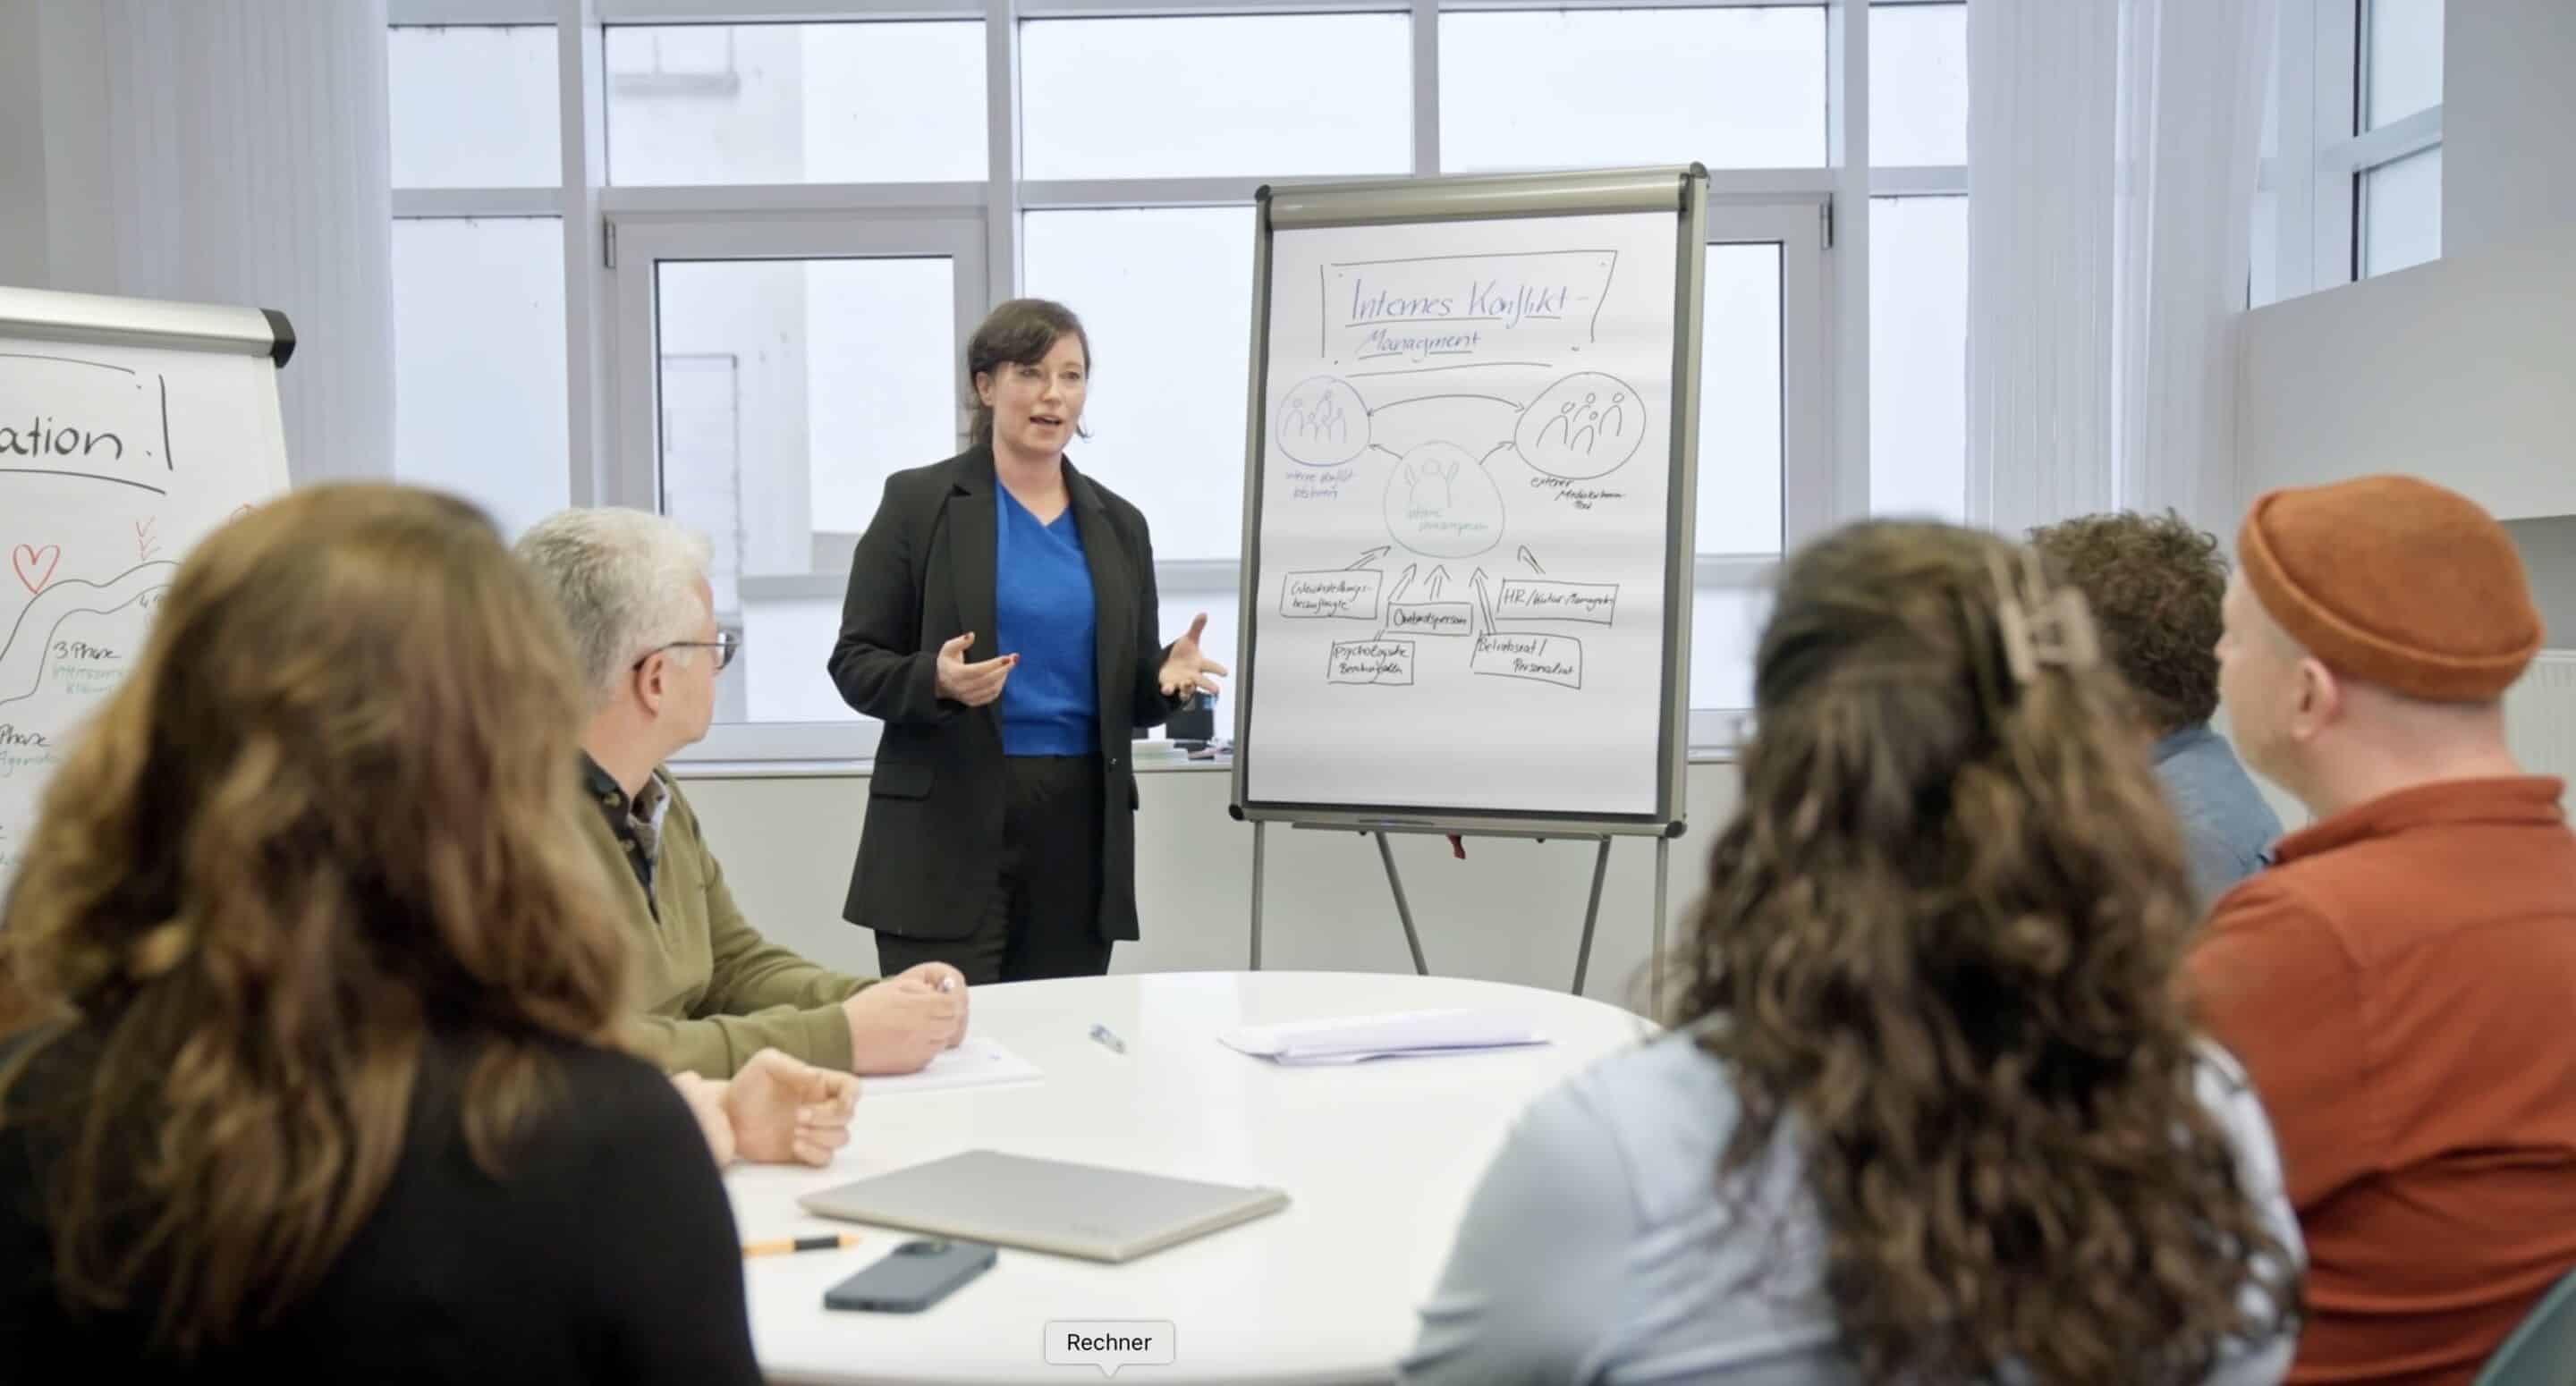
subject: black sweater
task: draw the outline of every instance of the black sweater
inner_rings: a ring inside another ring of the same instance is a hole
[[[116,1380],[141,1367],[158,1380],[194,1379],[240,1368],[259,1380],[512,1383],[756,1383],[738,1241],[725,1192],[697,1123],[667,1078],[636,1059],[567,1043],[548,1045],[557,1069],[553,1094],[499,1182],[473,1164],[463,1138],[457,1097],[474,1045],[454,1038],[430,1045],[411,1109],[407,1146],[378,1206],[314,1291],[271,1326],[225,1350],[182,1361],[146,1349],[153,1308],[148,1293],[116,1315],[75,1319],[55,1294],[47,1195],[67,1133],[20,1119],[35,1105],[87,1092],[97,1040],[76,1030],[39,1051],[0,1111],[0,1380],[34,1380],[55,1364]]]

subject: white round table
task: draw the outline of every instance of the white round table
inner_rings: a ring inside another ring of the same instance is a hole
[[[1170,1321],[1175,1363],[1122,1367],[1120,1382],[1385,1382],[1416,1334],[1416,1311],[1442,1266],[1468,1195],[1510,1123],[1532,1098],[1571,1073],[1653,1031],[1630,1012],[1564,994],[1489,982],[1391,975],[1263,972],[1113,976],[981,987],[972,994],[971,1032],[994,1037],[1045,1072],[1043,1083],[868,1097],[864,1080],[851,1142],[829,1168],[740,1167],[726,1175],[735,1216],[745,1240],[859,1230],[858,1248],[746,1259],[745,1270],[756,1355],[771,1382],[987,1383],[1097,1380],[1096,1368],[1045,1363],[1043,1329],[1050,1320]],[[1116,1266],[1003,1247],[995,1267],[919,1316],[826,1311],[824,1289],[879,1258],[909,1234],[812,1218],[795,1204],[800,1194],[976,1147],[1286,1189],[1287,1210]],[[1447,1007],[1489,1008],[1530,1018],[1553,1040],[1542,1048],[1284,1069],[1222,1047],[1215,1035],[1239,1025]],[[1125,1040],[1123,1057],[1087,1038],[1096,1022]]]

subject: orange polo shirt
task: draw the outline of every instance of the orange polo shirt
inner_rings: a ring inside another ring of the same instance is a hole
[[[2308,1317],[2290,1382],[2464,1386],[2552,1283],[2576,1267],[2576,840],[2560,809],[2561,780],[2532,777],[2430,784],[2387,796],[2283,838],[2277,862],[2220,900],[2186,968],[2206,1023],[2245,1063],[2272,1122],[2306,1243]]]

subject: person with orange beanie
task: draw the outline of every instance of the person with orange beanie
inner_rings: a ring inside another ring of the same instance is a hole
[[[2275,864],[2221,898],[2188,960],[2188,982],[2208,1027],[2244,1061],[2273,1122],[2308,1251],[2308,1318],[2290,1382],[2464,1386],[2552,1284],[2576,1267],[2576,839],[2561,812],[2562,781],[2524,773],[2507,750],[2500,698],[2539,650],[2543,631],[2517,554],[2501,525],[2466,497],[2411,477],[2376,476],[2263,495],[2243,522],[2219,647],[2221,696],[2244,759],[2306,803],[2316,821],[2278,843]]]

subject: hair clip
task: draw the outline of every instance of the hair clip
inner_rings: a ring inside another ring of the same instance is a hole
[[[2020,549],[2025,580],[2017,591],[2007,562],[2001,554],[1989,553],[1989,564],[1998,589],[1998,613],[2007,664],[2017,683],[2027,685],[2035,680],[2041,667],[2090,668],[2100,659],[2097,631],[2080,591],[2070,586],[2052,590],[2035,550]]]

